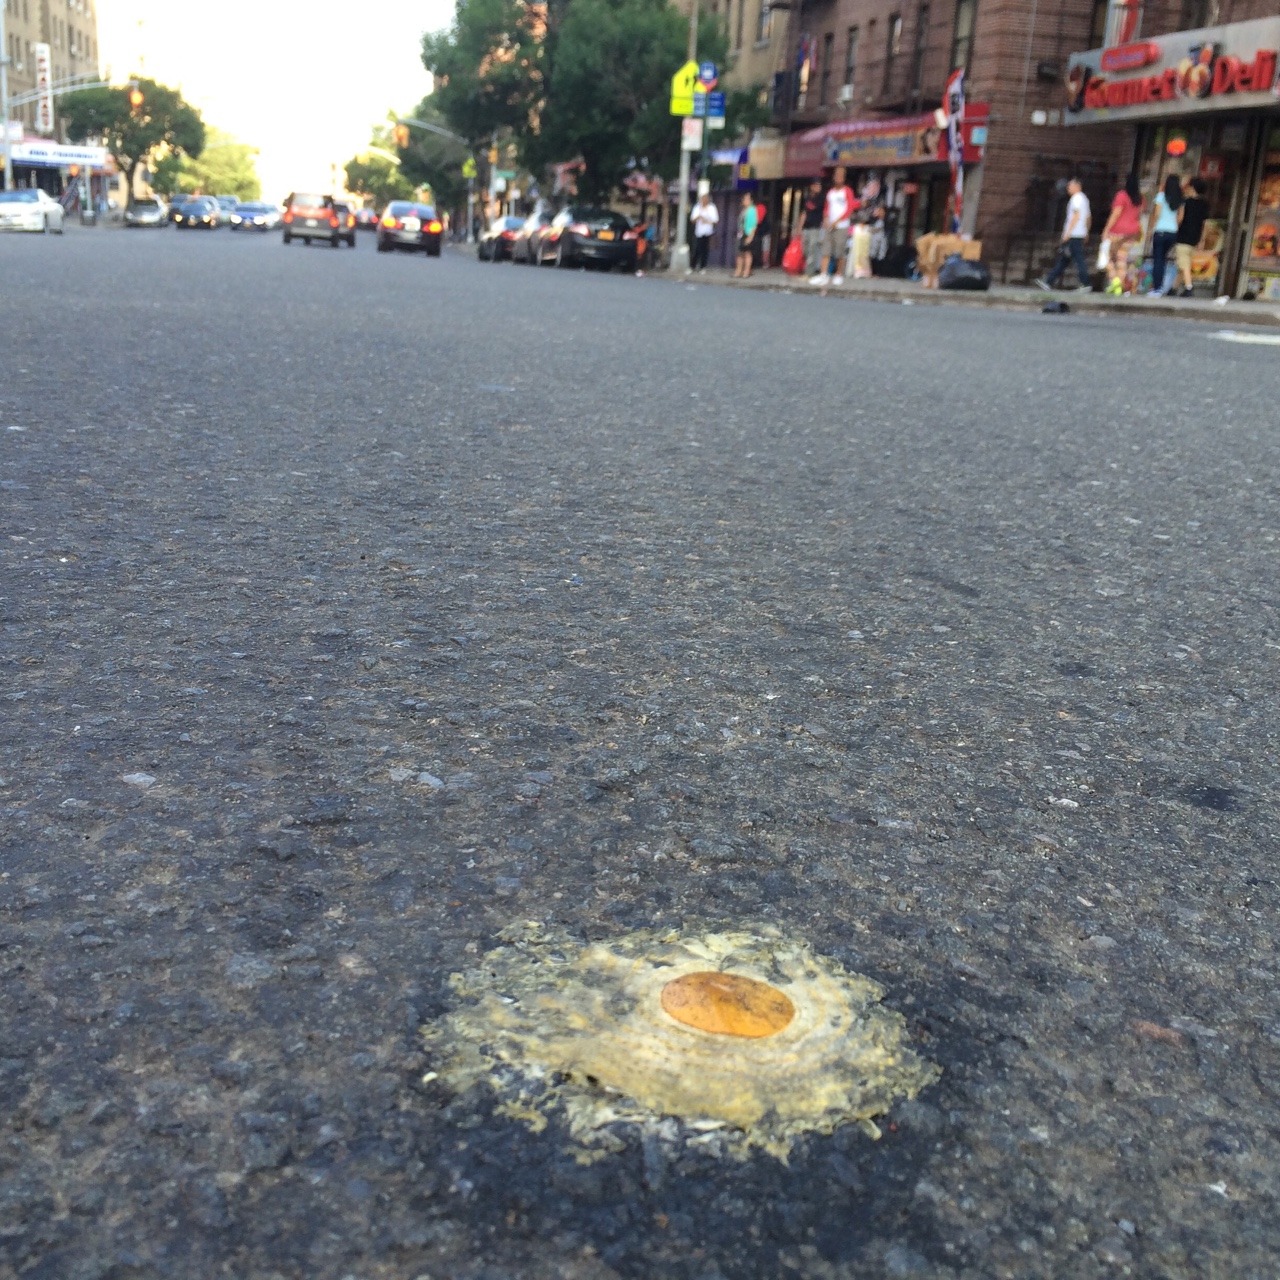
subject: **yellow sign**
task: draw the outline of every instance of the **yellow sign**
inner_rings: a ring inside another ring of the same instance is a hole
[[[699,65],[696,61],[690,60],[684,64],[672,79],[671,88],[670,114],[674,116],[689,116],[693,115],[695,85],[697,81]]]

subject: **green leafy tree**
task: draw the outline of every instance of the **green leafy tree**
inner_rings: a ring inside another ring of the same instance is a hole
[[[81,90],[63,97],[60,110],[66,118],[69,136],[76,141],[101,137],[120,168],[127,174],[130,199],[137,169],[157,152],[199,157],[205,142],[205,127],[198,111],[184,100],[179,92],[148,79],[139,79],[135,87],[107,87]],[[139,102],[130,101],[133,94],[141,95]]]
[[[386,154],[371,150],[352,158],[345,164],[346,186],[349,191],[366,196],[376,207],[381,208],[392,200],[410,198],[413,193],[413,185],[402,173],[399,165]]]
[[[417,126],[409,126],[408,144],[398,147],[401,174],[414,186],[430,186],[437,207],[444,209],[456,208],[466,195],[466,182],[462,175],[462,167],[472,150],[465,144]],[[450,127],[433,96],[421,101],[413,113],[414,118],[446,128]]]
[[[236,196],[243,200],[257,200],[261,194],[261,184],[256,172],[256,149],[241,143],[219,130],[209,128],[203,148],[197,159],[187,155],[180,156],[177,187],[183,190]]]

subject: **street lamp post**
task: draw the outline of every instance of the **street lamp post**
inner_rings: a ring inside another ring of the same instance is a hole
[[[677,270],[688,264],[689,256],[686,225],[689,213],[689,187],[691,154],[684,146],[682,130],[679,170],[679,184],[676,241],[673,267]],[[695,61],[697,56],[697,31],[699,11],[699,0],[692,0],[690,10],[687,53],[687,61]],[[704,118],[703,125],[705,131],[706,123]]]
[[[13,175],[11,151],[8,82],[8,48],[4,3],[0,0],[0,128],[3,132],[3,173],[4,189],[12,189]]]

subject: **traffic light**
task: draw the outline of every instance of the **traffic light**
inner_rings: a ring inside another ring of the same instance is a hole
[[[132,110],[136,112],[143,105],[145,98],[142,90],[135,82],[130,86],[129,101]]]
[[[488,161],[490,165],[496,166],[498,162],[499,156],[497,146],[490,148],[488,152]]]
[[[402,124],[397,124],[393,131],[394,140],[399,148],[407,148],[409,144],[410,136],[409,126]]]

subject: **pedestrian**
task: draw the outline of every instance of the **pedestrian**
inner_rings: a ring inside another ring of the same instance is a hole
[[[719,220],[718,210],[707,192],[702,192],[691,216],[693,231],[693,245],[689,270],[705,274],[707,267],[710,244]]]
[[[1130,171],[1123,186],[1115,195],[1107,222],[1102,232],[1102,241],[1107,247],[1107,260],[1103,262],[1100,256],[1099,267],[1107,270],[1111,280],[1124,279],[1134,244],[1140,239],[1142,228],[1143,201],[1137,171]],[[1126,267],[1121,268],[1122,259]]]
[[[752,267],[752,245],[757,231],[758,215],[753,199],[749,193],[743,193],[739,221],[739,233],[736,262],[734,274],[735,278],[750,278]]]
[[[1178,296],[1185,298],[1194,296],[1192,277],[1193,252],[1201,246],[1209,213],[1209,207],[1205,195],[1208,186],[1204,179],[1197,176],[1188,180],[1183,189],[1185,198],[1179,213],[1179,223],[1175,243],[1176,267],[1183,283]]]
[[[846,170],[841,166],[834,170],[833,183],[824,200],[823,237],[824,260],[818,272],[810,278],[810,285],[843,284],[842,268],[847,246],[852,218],[859,204],[846,180]]]
[[[1047,291],[1057,287],[1070,264],[1074,262],[1080,282],[1078,288],[1083,291],[1091,289],[1084,248],[1091,224],[1090,203],[1078,178],[1073,176],[1068,183],[1069,197],[1061,242],[1055,263],[1048,275],[1035,281],[1037,286]]]
[[[1176,174],[1170,173],[1166,178],[1163,188],[1157,194],[1153,202],[1149,222],[1153,259],[1152,286],[1148,296],[1164,296],[1173,285],[1172,271],[1168,269],[1168,258],[1176,243],[1179,226],[1179,214],[1183,201],[1181,181]]]
[[[823,233],[823,214],[824,204],[821,180],[816,178],[811,181],[803,201],[801,230],[805,259],[805,271],[807,275],[816,274],[821,261]]]

